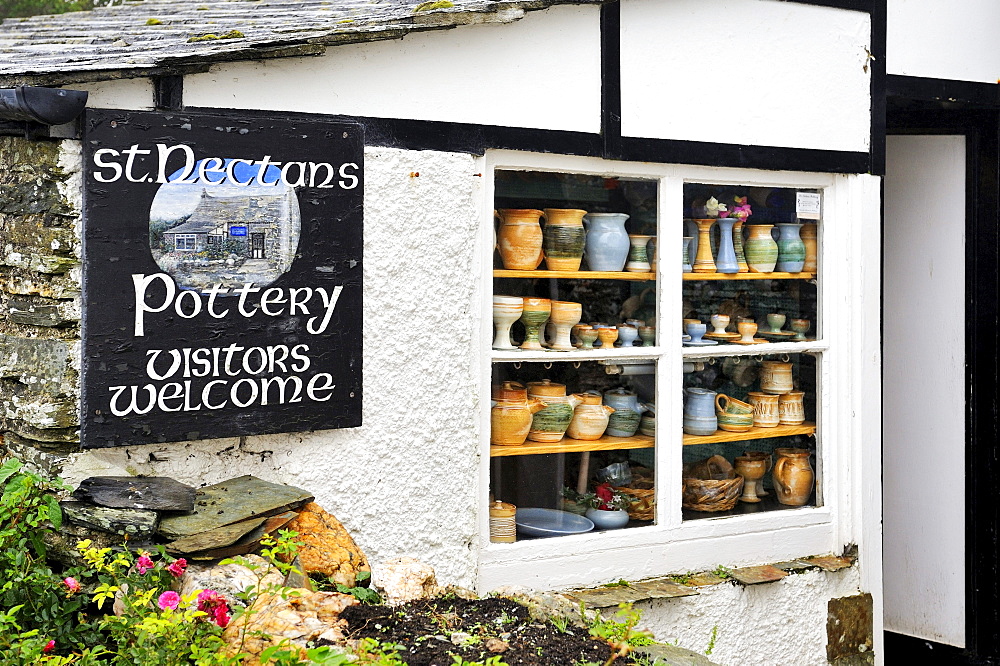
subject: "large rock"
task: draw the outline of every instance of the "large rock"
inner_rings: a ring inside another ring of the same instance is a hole
[[[184,596],[198,590],[210,589],[221,594],[230,606],[245,605],[238,596],[252,586],[260,593],[282,585],[285,577],[276,569],[272,568],[268,572],[269,563],[258,555],[247,555],[244,559],[258,570],[256,571],[242,565],[234,563],[223,565],[206,566],[190,563],[180,582],[180,595]],[[258,573],[264,577],[259,579]]]
[[[390,605],[400,605],[418,599],[434,596],[439,592],[433,567],[410,557],[400,557],[372,567],[372,583],[376,589],[380,590],[385,604]]]
[[[145,539],[150,537],[155,533],[159,517],[157,512],[151,510],[112,508],[96,506],[86,503],[74,501],[62,501],[60,505],[65,518],[74,524],[87,528],[125,536],[135,539]]]
[[[343,631],[347,625],[346,621],[340,619],[340,613],[346,608],[359,602],[353,596],[331,592],[313,592],[306,590],[296,590],[285,599],[279,594],[264,593],[256,600],[252,613],[245,613],[231,623],[223,633],[223,639],[229,647],[229,654],[245,653],[249,655],[241,663],[245,666],[260,666],[259,654],[266,648],[287,641],[285,648],[299,650],[299,656],[304,659],[306,646],[317,642],[342,643],[345,637]]]
[[[84,479],[73,493],[74,498],[102,506],[116,508],[148,509],[163,511],[182,511],[186,512],[194,510],[195,488],[179,482],[168,477],[98,476]]]
[[[366,557],[340,522],[316,503],[311,502],[302,508],[297,518],[293,519],[285,528],[299,533],[298,540],[303,544],[299,549],[299,557],[305,572],[322,574],[343,585],[350,587],[355,585],[357,573],[371,570]]]

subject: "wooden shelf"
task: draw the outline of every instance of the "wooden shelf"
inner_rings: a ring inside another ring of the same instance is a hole
[[[650,448],[654,447],[654,438],[649,436],[637,434],[632,437],[616,437],[604,436],[597,440],[578,440],[566,438],[558,442],[552,443],[546,443],[527,441],[524,445],[512,446],[504,446],[490,445],[490,456],[494,457],[564,453],[607,450]]]
[[[516,270],[494,269],[493,277],[522,278],[558,278],[581,279],[625,280],[636,281],[652,281],[656,279],[656,274],[652,272],[626,272],[575,271],[531,270]]]
[[[531,362],[588,361],[611,360],[634,363],[639,362],[655,363],[663,353],[663,349],[655,346],[647,347],[634,346],[630,348],[592,349],[576,349],[569,351],[531,350],[491,350],[491,357],[494,362]]]
[[[735,273],[731,274],[723,273],[701,273],[691,272],[682,274],[684,281],[709,280],[754,280],[777,279],[814,279],[817,273],[811,272],[804,272],[794,273],[782,272],[760,273]]]
[[[806,422],[801,425],[792,426],[784,425],[768,428],[752,427],[749,431],[740,433],[717,430],[715,434],[706,436],[683,434],[683,445],[693,445],[752,440],[797,435],[814,435],[816,431],[816,423]]]

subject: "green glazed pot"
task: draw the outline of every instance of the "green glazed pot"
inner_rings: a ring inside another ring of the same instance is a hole
[[[774,272],[778,257],[778,246],[771,236],[772,225],[756,224],[758,225],[748,225],[749,235],[744,246],[744,251],[747,263],[751,272],[764,273]]]

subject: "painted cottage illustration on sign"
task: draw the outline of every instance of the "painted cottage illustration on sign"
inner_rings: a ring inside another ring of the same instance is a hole
[[[252,174],[242,174],[238,163],[231,182],[226,176],[213,182],[206,169],[206,182],[184,180],[178,171],[160,188],[150,208],[150,249],[157,264],[183,287],[204,289],[215,283],[233,287],[249,282],[265,287],[288,270],[295,255],[300,233],[300,213],[293,188],[281,182],[277,169],[270,168],[259,182],[252,182]]]

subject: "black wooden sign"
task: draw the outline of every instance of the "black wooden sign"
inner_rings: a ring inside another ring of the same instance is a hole
[[[362,356],[363,131],[359,124],[283,117],[248,116],[238,113],[166,113],[88,110],[85,119],[85,171],[83,287],[82,443],[87,448],[357,426],[361,424]]]

